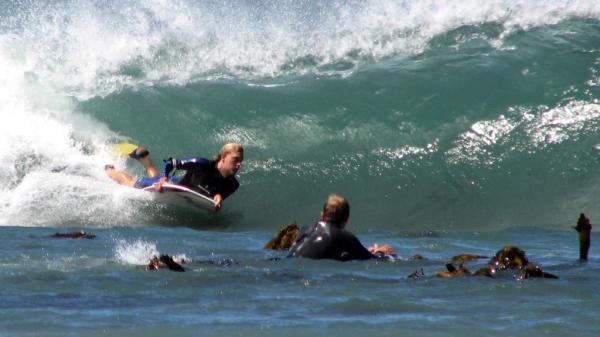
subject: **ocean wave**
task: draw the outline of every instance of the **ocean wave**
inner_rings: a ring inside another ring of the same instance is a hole
[[[308,74],[344,76],[358,67],[392,57],[404,57],[417,54],[425,50],[432,39],[464,26],[498,25],[500,31],[490,36],[476,35],[498,46],[514,32],[553,24],[575,17],[600,19],[600,7],[592,1],[464,1],[459,4],[451,0],[439,1],[268,1],[264,2],[244,1],[237,3],[174,1],[64,1],[42,4],[31,1],[14,3],[0,13],[3,22],[0,26],[0,34],[12,42],[2,47],[14,50],[14,56],[26,59],[28,71],[67,94],[84,99],[96,96],[106,96],[127,87],[147,86],[161,83],[181,85],[197,80],[234,77],[250,80],[287,76],[299,76]],[[463,36],[454,40],[461,44],[471,39]]]
[[[124,137],[149,147],[154,161],[170,156],[211,155],[225,142],[236,141],[246,146],[246,160],[239,175],[242,187],[228,204],[225,214],[243,213],[242,219],[225,217],[226,224],[256,226],[286,218],[290,203],[297,212],[312,212],[316,200],[335,190],[346,193],[366,215],[356,217],[367,223],[429,222],[472,224],[477,221],[472,215],[513,224],[520,219],[509,210],[538,189],[545,193],[535,202],[547,211],[546,219],[556,218],[557,205],[568,205],[569,211],[597,200],[595,173],[600,115],[598,100],[598,5],[588,1],[367,1],[242,1],[237,3],[213,1],[61,1],[46,3],[22,0],[0,10],[0,116],[0,160],[5,164],[0,176],[0,225],[28,225],[37,226],[82,224],[100,227],[169,221],[143,193],[113,184],[101,169],[108,163],[140,175],[143,170],[110,152],[110,143]],[[255,209],[277,210],[274,216]],[[581,190],[586,196],[571,197]]]

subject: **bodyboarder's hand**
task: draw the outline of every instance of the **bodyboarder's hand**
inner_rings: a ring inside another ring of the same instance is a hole
[[[215,194],[213,198],[213,200],[215,203],[215,211],[219,211],[221,209],[223,200],[222,196],[219,194]]]
[[[161,193],[163,192],[163,184],[167,182],[167,178],[165,177],[161,177],[158,182],[154,184],[154,188],[157,189],[155,190]]]
[[[395,256],[396,254],[394,248],[387,244],[381,245],[375,244],[367,248],[371,254],[381,253],[386,256]]]

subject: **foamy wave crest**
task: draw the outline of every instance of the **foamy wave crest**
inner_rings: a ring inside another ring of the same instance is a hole
[[[3,120],[0,124],[0,162],[4,163],[0,175],[0,225],[42,226],[67,224],[103,227],[119,223],[137,221],[139,214],[128,209],[131,202],[147,200],[137,191],[130,191],[124,188],[119,188],[107,178],[103,171],[104,164],[112,162],[123,166],[122,159],[116,158],[107,147],[108,141],[115,135],[102,124],[86,116],[77,113],[75,104],[71,99],[40,83],[37,77],[29,72],[29,61],[21,55],[10,37],[0,35],[0,93],[0,114]]]
[[[126,86],[152,85],[161,82],[184,84],[196,79],[234,76],[246,79],[308,74],[347,74],[363,64],[391,57],[410,55],[423,51],[432,38],[464,26],[477,26],[488,23],[501,27],[499,35],[490,37],[490,44],[494,44],[515,30],[556,23],[572,17],[600,18],[600,6],[594,1],[480,1],[425,0],[399,1],[242,1],[233,3],[212,1],[156,0],[92,1],[64,1],[52,4],[20,3],[2,12],[1,34],[9,34],[27,61],[27,69],[48,83],[80,98],[108,95]]]

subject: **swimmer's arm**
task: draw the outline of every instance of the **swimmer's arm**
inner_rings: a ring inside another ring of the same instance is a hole
[[[189,157],[191,158],[186,158],[178,160],[178,164],[176,168],[177,169],[181,169],[186,170],[191,168],[195,166],[209,165],[210,164],[209,160],[206,159],[201,157]]]
[[[161,177],[170,177],[174,171],[179,169],[186,170],[198,165],[207,165],[210,163],[207,159],[199,157],[191,157],[189,158],[180,159],[174,158],[169,158],[164,160],[163,166],[161,170]]]
[[[341,260],[365,260],[372,259],[378,256],[373,254],[364,246],[363,246],[359,239],[350,233],[346,232],[347,236],[345,239],[347,252],[348,254]]]

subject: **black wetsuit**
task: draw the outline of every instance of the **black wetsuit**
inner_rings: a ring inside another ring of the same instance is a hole
[[[327,222],[321,221],[314,224],[304,227],[300,232],[289,251],[288,257],[302,257],[314,259],[333,259],[342,261],[371,259],[377,257],[369,252],[352,233]]]
[[[170,158],[166,160],[161,172],[161,176],[169,178],[174,170],[184,170],[185,174],[181,178],[176,180],[178,184],[186,186],[201,193],[213,196],[218,193],[225,199],[236,191],[239,187],[239,183],[234,176],[226,177],[222,177],[217,168],[217,162],[203,158],[197,157],[181,159]]]

